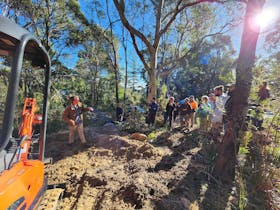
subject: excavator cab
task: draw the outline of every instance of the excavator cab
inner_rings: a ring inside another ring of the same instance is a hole
[[[48,96],[50,87],[50,71],[51,63],[47,52],[40,42],[29,32],[5,17],[0,16],[0,81],[0,120],[0,209],[37,209],[47,188],[47,184],[44,176],[45,146],[47,119]],[[41,87],[37,87],[41,92],[28,95],[29,90],[40,75],[43,79],[36,82],[40,83]],[[38,152],[34,155],[30,155],[30,147],[33,143],[35,129],[36,131],[36,139]],[[41,114],[35,113],[39,110]],[[30,78],[27,76],[34,76]]]

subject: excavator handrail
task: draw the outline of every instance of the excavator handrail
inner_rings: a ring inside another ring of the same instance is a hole
[[[10,77],[9,84],[6,100],[2,130],[0,137],[0,152],[6,147],[8,143],[12,133],[13,127],[14,113],[18,91],[20,75],[22,67],[22,63],[24,58],[31,61],[32,66],[37,66],[44,67],[45,71],[45,79],[44,96],[42,122],[41,131],[41,135],[39,141],[39,159],[44,161],[45,141],[47,121],[47,112],[48,98],[50,86],[50,73],[51,62],[49,56],[47,52],[39,40],[34,37],[31,33],[17,25],[17,24],[4,17],[0,16],[0,55],[5,56],[12,56],[13,58],[11,69]]]
[[[10,169],[12,165],[13,161],[14,163],[14,158],[15,158],[17,153],[19,153],[20,153],[20,147],[22,142],[26,140],[27,139],[27,135],[23,135],[25,136],[21,137],[20,141],[18,143],[16,150],[15,150],[11,159],[9,163],[7,168],[4,169]],[[20,158],[20,154],[19,155]],[[18,159],[19,161],[19,157]]]

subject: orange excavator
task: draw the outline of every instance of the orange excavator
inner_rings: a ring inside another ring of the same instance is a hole
[[[58,190],[54,191],[48,189],[47,181],[44,175],[44,166],[48,159],[44,158],[47,120],[48,97],[50,86],[50,71],[51,63],[47,52],[38,40],[32,34],[8,19],[4,17],[0,16],[0,69],[4,67],[4,63],[11,63],[7,88],[3,83],[0,87],[1,92],[7,89],[5,103],[1,104],[0,109],[0,191],[0,210],[9,209],[7,210],[42,209],[54,209],[55,204],[49,204],[48,198],[55,203],[62,194],[63,189],[59,188]],[[21,120],[18,127],[18,136],[13,138],[14,132],[13,133],[17,113],[16,108],[18,103],[20,82],[22,67],[25,61],[30,63],[32,68],[43,70],[44,79],[42,102],[42,114],[36,114],[37,109],[36,98],[27,97],[25,99],[21,114]],[[52,207],[44,207],[44,205],[51,205]]]

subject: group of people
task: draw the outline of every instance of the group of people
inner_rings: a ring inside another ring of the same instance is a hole
[[[223,127],[223,122],[225,118],[225,113],[226,111],[230,112],[232,103],[232,100],[230,99],[235,88],[235,84],[228,84],[227,87],[227,91],[224,91],[224,86],[222,85],[216,86],[213,90],[213,92],[208,95],[203,95],[198,103],[193,95],[177,102],[173,96],[170,97],[166,106],[163,118],[164,118],[163,123],[165,124],[168,122],[169,127],[172,127],[172,125],[176,120],[179,115],[180,126],[184,131],[189,132],[189,130],[193,128],[196,122],[196,118],[199,118],[200,131],[205,132],[210,131],[214,133],[220,133]],[[158,105],[154,97],[149,105],[148,123],[149,125],[154,123],[156,114],[158,110]]]
[[[232,95],[235,89],[235,84],[230,84],[226,86],[227,88],[225,92],[223,85],[216,86],[213,90],[213,92],[208,95],[203,95],[199,103],[196,101],[194,96],[192,95],[180,101],[175,101],[175,98],[171,96],[166,105],[164,115],[164,124],[168,123],[169,127],[172,128],[172,125],[179,115],[180,127],[187,132],[194,126],[196,120],[194,119],[199,118],[200,130],[203,132],[211,131],[214,136],[218,135],[223,131],[225,122],[232,117],[231,114],[233,104],[232,99]],[[69,100],[69,104],[65,109],[63,113],[63,120],[69,125],[69,137],[68,144],[72,145],[74,141],[74,133],[77,129],[82,145],[88,146],[87,142],[84,135],[83,126],[83,112],[89,111],[93,111],[92,107],[84,108],[78,96],[72,96]],[[152,126],[155,122],[156,115],[159,109],[159,106],[156,101],[156,97],[153,97],[149,106],[149,111],[145,122]],[[261,101],[270,97],[270,94],[267,82],[265,82],[259,87],[258,96]],[[118,121],[122,121],[123,112],[122,105],[118,103],[118,107],[116,111]]]
[[[170,127],[172,127],[172,124],[176,119],[178,115],[180,119],[180,123],[181,127],[188,129],[193,127],[195,120],[195,112],[196,112],[198,108],[198,104],[195,99],[193,95],[188,98],[186,98],[180,102],[179,101],[175,102],[175,98],[174,97],[170,97],[168,102],[166,106],[166,112],[164,112],[164,123],[165,125],[168,120],[169,126]]]

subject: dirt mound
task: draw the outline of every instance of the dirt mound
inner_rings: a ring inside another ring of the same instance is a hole
[[[191,134],[186,135],[179,132],[173,132],[163,133],[151,142],[134,140],[129,138],[129,134],[121,137],[107,128],[86,128],[86,137],[91,147],[85,148],[76,140],[74,147],[66,147],[68,132],[60,132],[55,136],[48,136],[46,156],[52,156],[54,159],[54,164],[46,166],[46,173],[50,184],[61,183],[66,183],[65,195],[61,203],[61,209],[94,209],[98,210],[121,209],[187,209],[191,206],[198,206],[197,202],[207,195],[207,201],[210,199],[205,188],[205,183],[209,182],[209,177],[200,171],[208,169],[209,162],[198,162],[203,159],[201,151],[201,139]],[[197,168],[195,164],[200,164],[202,167]],[[204,185],[204,192],[200,191]]]

